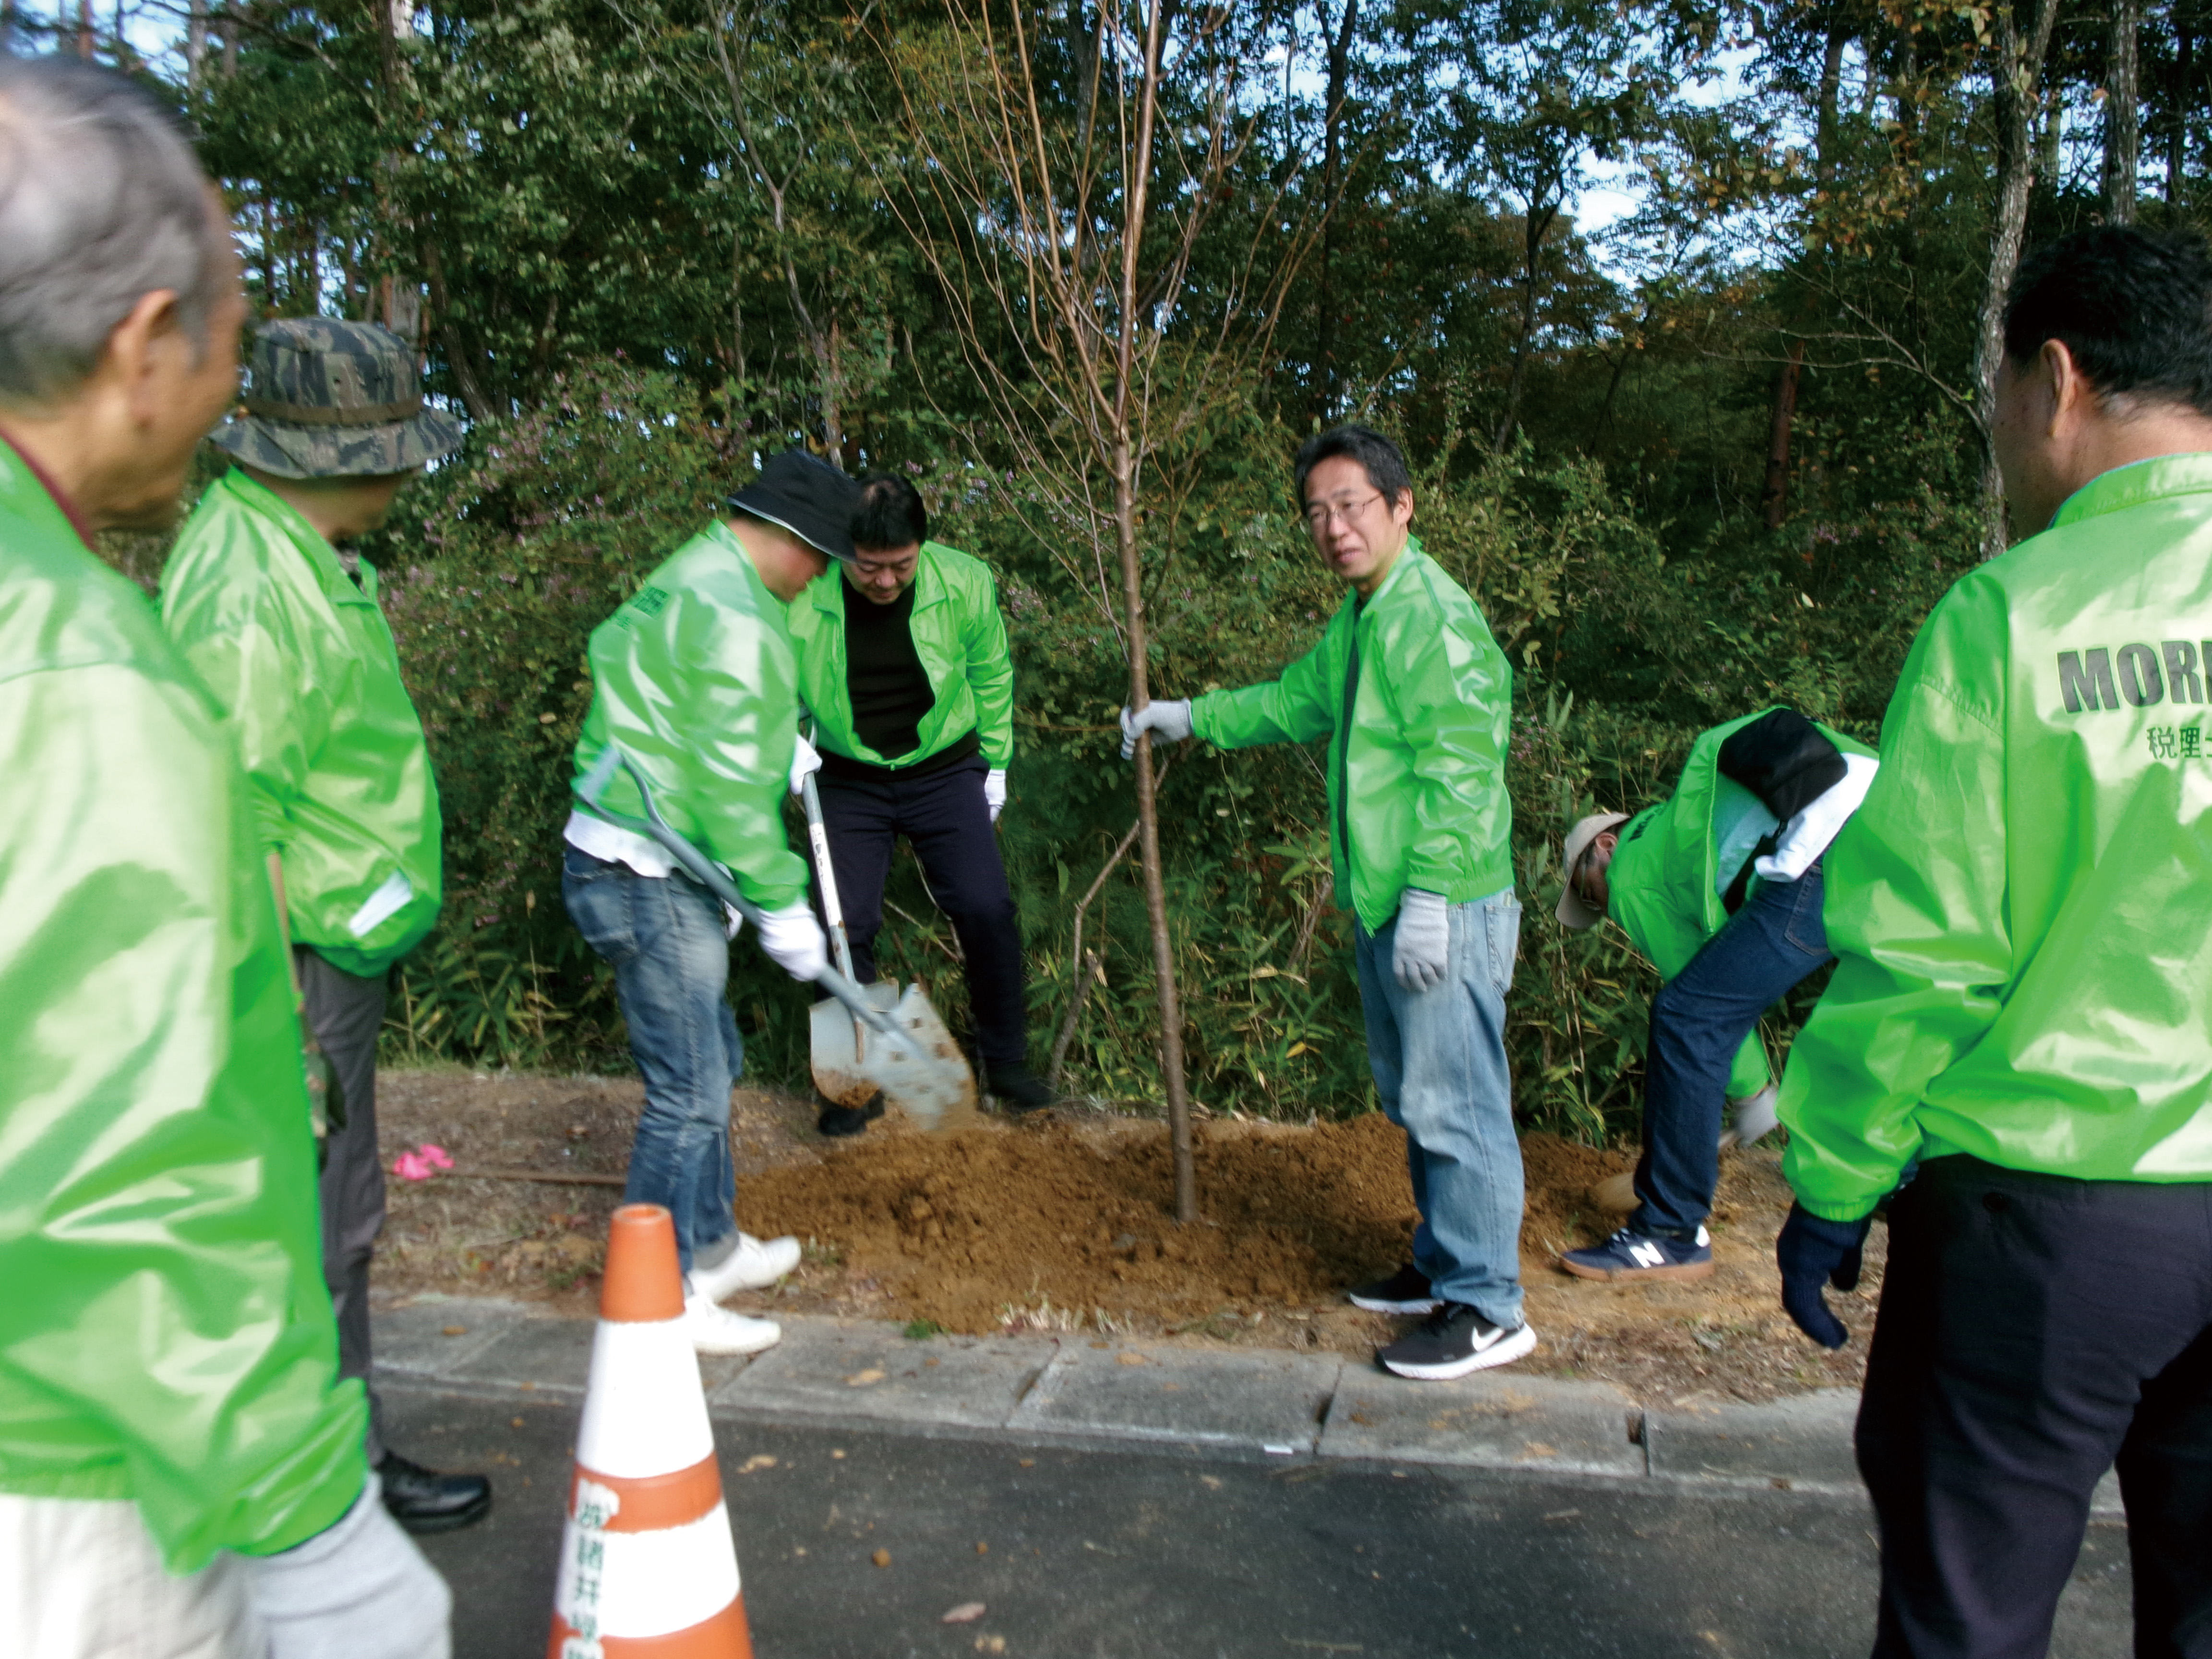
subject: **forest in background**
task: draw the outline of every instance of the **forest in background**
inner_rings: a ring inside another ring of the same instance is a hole
[[[1702,727],[1779,699],[1871,739],[1912,633],[1950,581],[2005,544],[1983,439],[1996,304],[2021,246],[2099,221],[2192,226],[2208,192],[2202,5],[2123,0],[1974,3],[1427,0],[458,0],[458,3],[3,0],[0,46],[81,52],[141,76],[190,122],[235,215],[257,315],[374,319],[422,343],[433,394],[467,417],[466,450],[411,488],[372,545],[446,800],[447,906],[440,930],[404,968],[387,1051],[489,1065],[624,1065],[611,977],[568,926],[557,886],[569,753],[588,700],[583,637],[769,453],[793,445],[917,478],[945,538],[995,567],[1017,656],[1017,757],[1001,834],[1030,952],[1033,1055],[1076,1093],[1156,1110],[1181,1073],[1201,1111],[1341,1115],[1371,1101],[1344,914],[1332,907],[1318,751],[1164,752],[1156,840],[1181,1054],[1167,1051],[1139,847],[1115,860],[1139,812],[1112,720],[1130,691],[1133,623],[1148,690],[1171,697],[1265,678],[1312,644],[1339,596],[1308,545],[1290,489],[1289,454],[1318,425],[1358,417],[1398,434],[1417,466],[1417,534],[1480,602],[1516,672],[1510,777],[1524,925],[1510,1036],[1522,1121],[1591,1140],[1630,1127],[1651,976],[1617,930],[1569,937],[1552,921],[1559,834],[1580,811],[1656,799]],[[757,1076],[802,1079],[808,994],[741,945],[732,988]],[[956,943],[902,860],[880,958],[962,1018]],[[150,587],[164,550],[118,541],[112,556]]]

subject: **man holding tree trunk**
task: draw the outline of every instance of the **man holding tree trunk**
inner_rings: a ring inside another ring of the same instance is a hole
[[[1521,917],[1513,884],[1504,763],[1510,723],[1511,670],[1474,603],[1410,534],[1414,497],[1405,458],[1393,441],[1368,428],[1346,424],[1309,439],[1296,456],[1295,479],[1310,532],[1324,563],[1349,589],[1319,644],[1274,682],[1122,711],[1125,757],[1146,730],[1159,742],[1198,736],[1224,749],[1329,738],[1327,778],[1335,891],[1355,912],[1355,953],[1373,1074],[1384,1111],[1406,1131],[1418,1223],[1412,1260],[1388,1278],[1351,1292],[1364,1309],[1426,1316],[1419,1328],[1379,1351],[1379,1362],[1400,1376],[1439,1381],[1510,1362],[1534,1350],[1536,1337],[1522,1316],[1517,1255],[1523,1184],[1503,1034]]]

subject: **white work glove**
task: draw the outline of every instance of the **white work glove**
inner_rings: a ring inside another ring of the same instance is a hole
[[[1123,736],[1121,754],[1124,760],[1133,758],[1139,733],[1151,730],[1161,742],[1178,742],[1191,737],[1194,729],[1189,700],[1152,700],[1140,711],[1133,712],[1125,706],[1121,712],[1120,723]]]
[[[1771,1082],[1753,1097],[1730,1100],[1733,1117],[1732,1132],[1736,1146],[1749,1146],[1778,1127],[1778,1086]]]
[[[726,940],[735,941],[744,925],[744,914],[725,902],[721,907],[724,913]]]
[[[801,795],[805,777],[821,769],[822,760],[820,754],[805,736],[796,738],[796,745],[789,775],[789,793],[794,796]]]
[[[757,930],[763,950],[797,981],[811,981],[829,963],[827,939],[810,906],[802,902],[762,916]]]
[[[991,820],[994,824],[1006,804],[1007,797],[1006,772],[1006,769],[993,769],[988,772],[984,785],[984,793]]]
[[[1403,891],[1395,932],[1393,972],[1401,987],[1410,993],[1424,992],[1441,984],[1447,972],[1449,948],[1449,908],[1443,896],[1410,887]]]
[[[452,1596],[447,1584],[383,1507],[378,1478],[372,1473],[351,1509],[327,1530],[285,1552],[264,1557],[244,1557],[249,1601],[270,1635],[269,1659],[450,1659]]]

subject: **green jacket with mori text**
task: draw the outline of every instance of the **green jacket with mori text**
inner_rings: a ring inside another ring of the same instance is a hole
[[[137,589],[94,558],[13,450],[0,443],[0,762],[16,789],[0,832],[0,1493],[135,1502],[173,1571],[197,1570],[223,1547],[256,1555],[290,1548],[334,1523],[362,1491],[367,1404],[360,1382],[338,1381],[336,1322],[321,1272],[314,1144],[291,986],[258,830],[228,726]]]
[[[1964,1152],[2013,1169],[2094,1180],[2212,1182],[2212,761],[2204,658],[2212,647],[2212,453],[2165,457],[2103,473],[2064,502],[2048,529],[1963,577],[1935,608],[1911,650],[1884,720],[1881,769],[1863,805],[1827,852],[1826,934],[1839,963],[1830,988],[1793,1047],[1779,1107],[1791,1135],[1784,1170],[1806,1207],[1832,1220],[1863,1217],[1894,1186],[1908,1161]]]
[[[1410,537],[1379,588],[1363,606],[1349,588],[1319,643],[1272,682],[1198,696],[1191,705],[1194,735],[1224,749],[1328,737],[1327,773],[1335,888],[1371,933],[1390,921],[1407,887],[1434,891],[1455,904],[1512,888],[1510,806],[1504,776],[1511,700],[1511,669],[1470,596]],[[1358,675],[1349,672],[1357,643]]]

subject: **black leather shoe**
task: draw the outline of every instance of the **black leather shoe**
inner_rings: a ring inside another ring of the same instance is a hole
[[[1019,1115],[1048,1108],[1054,1104],[1054,1096],[1045,1085],[1024,1067],[991,1070],[987,1075],[986,1089],[1009,1115]]]
[[[407,1533],[422,1535],[464,1528],[484,1518],[491,1505],[491,1486],[487,1477],[472,1474],[461,1475],[441,1474],[388,1450],[374,1468],[382,1483],[382,1499],[388,1511]]]
[[[885,1107],[884,1093],[878,1089],[863,1106],[856,1108],[823,1101],[817,1119],[817,1131],[826,1138],[855,1137],[864,1132],[870,1122],[884,1115]]]

